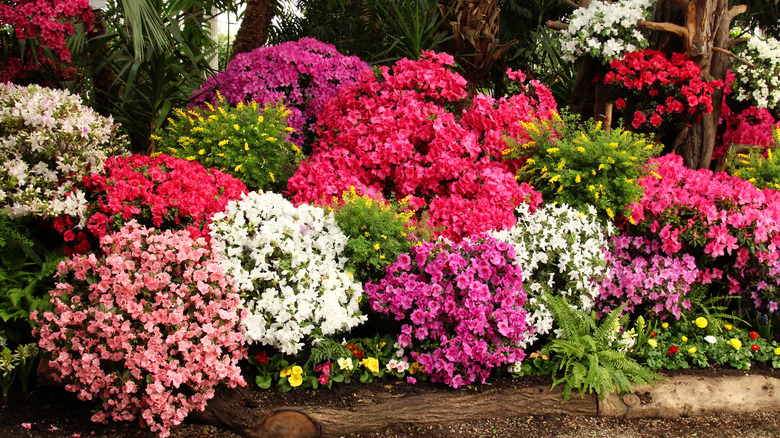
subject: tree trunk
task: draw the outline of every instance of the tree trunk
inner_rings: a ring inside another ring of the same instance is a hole
[[[269,35],[270,25],[275,13],[275,0],[246,0],[246,7],[239,30],[234,41],[231,52],[230,60],[234,59],[239,53],[244,53],[249,52],[265,44]]]

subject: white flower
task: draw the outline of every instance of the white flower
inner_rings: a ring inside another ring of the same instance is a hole
[[[353,370],[354,366],[352,359],[348,358],[338,358],[337,362],[341,370],[344,370],[349,371]]]
[[[705,336],[704,339],[705,341],[711,344],[713,344],[717,343],[717,339],[715,336],[709,335],[707,336]]]

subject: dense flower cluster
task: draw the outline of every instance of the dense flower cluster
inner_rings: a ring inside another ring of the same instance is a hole
[[[34,216],[50,219],[63,215],[75,217],[83,225],[86,221],[87,204],[84,192],[73,184],[90,173],[102,171],[104,162],[109,156],[126,154],[126,140],[117,131],[117,127],[110,118],[104,118],[83,104],[81,98],[66,91],[44,88],[34,85],[23,87],[11,84],[0,84],[0,159],[4,164],[0,172],[0,208],[11,218]]]
[[[288,122],[290,127],[295,129],[291,136],[291,141],[300,147],[313,134],[316,122],[324,107],[326,101],[336,96],[343,86],[354,83],[359,72],[368,68],[368,64],[353,56],[343,56],[331,45],[307,37],[297,41],[291,41],[274,46],[260,47],[248,53],[239,54],[230,62],[225,70],[209,78],[200,90],[194,91],[195,102],[216,102],[218,90],[231,105],[253,100],[262,105],[281,101],[291,112]]]
[[[709,114],[712,110],[712,94],[716,88],[723,87],[723,81],[717,80],[706,82],[701,79],[701,68],[681,53],[674,53],[670,59],[662,52],[649,50],[626,53],[624,58],[612,61],[610,65],[611,70],[605,76],[603,80],[605,84],[617,87],[620,95],[629,95],[628,104],[633,111],[632,126],[637,129],[651,127],[657,127],[667,118],[678,115],[692,116],[698,114]],[[626,99],[619,98],[616,102],[616,108],[622,109],[627,107]],[[629,97],[635,91],[635,98]]]
[[[764,38],[752,37],[747,41],[746,47],[739,53],[742,58],[752,64],[752,67],[740,62],[734,69],[736,80],[733,86],[735,93],[733,97],[737,101],[754,103],[756,107],[776,112],[780,111],[780,41],[771,37]]]
[[[604,280],[600,285],[600,294],[597,300],[597,306],[601,312],[607,313],[627,302],[626,310],[633,313],[640,309],[650,311],[665,317],[671,315],[679,320],[683,311],[691,309],[691,301],[688,296],[691,291],[691,287],[699,281],[701,273],[693,256],[686,253],[679,256],[672,256],[662,253],[659,241],[637,236],[619,235],[611,238],[610,251],[606,254],[609,268]]]
[[[654,2],[647,0],[623,0],[612,2],[596,0],[590,2],[588,6],[575,9],[570,18],[567,28],[561,32],[561,49],[564,59],[572,62],[581,56],[590,55],[606,63],[622,57],[626,53],[646,48],[649,44],[641,30],[637,26],[637,21],[650,19]]]
[[[509,363],[521,362],[525,356],[522,346],[533,332],[525,307],[527,296],[522,287],[522,269],[513,263],[515,256],[512,246],[483,234],[473,236],[455,244],[442,240],[436,243],[428,242],[413,248],[410,254],[402,254],[387,270],[387,276],[378,284],[369,283],[366,288],[373,310],[391,315],[403,324],[398,339],[399,347],[411,350],[411,356],[431,378],[456,388],[478,381],[484,383],[493,368]]]
[[[200,164],[162,154],[155,157],[136,155],[125,157],[113,156],[106,161],[104,172],[100,174],[92,174],[83,178],[83,186],[89,200],[86,229],[98,239],[120,228],[132,218],[146,225],[161,229],[187,229],[194,238],[204,236],[208,238],[208,225],[213,214],[223,210],[230,200],[238,199],[247,189],[240,180],[214,169],[206,169]],[[62,225],[57,222],[54,226],[62,232],[66,242],[73,241],[73,231],[68,224]]]
[[[59,59],[49,61],[69,63],[71,59],[71,55],[66,43],[66,37],[74,32],[73,21],[78,20],[83,22],[88,29],[93,21],[92,9],[88,0],[16,0],[12,2],[0,2],[0,28],[8,29],[11,42],[14,38],[25,39],[35,39],[37,44],[36,53],[11,53],[5,64],[0,67],[0,83],[21,79],[25,77],[28,71],[32,71],[37,68],[32,61],[36,58],[45,59],[44,45]],[[14,49],[24,50],[21,46]],[[7,51],[8,47],[2,47]]]
[[[188,110],[176,109],[174,118],[169,119],[169,125],[152,136],[158,150],[179,158],[198,161],[205,166],[217,168],[242,180],[250,190],[263,190],[274,189],[280,191],[286,188],[287,179],[292,174],[297,157],[301,154],[301,149],[286,140],[293,128],[287,126],[286,121],[291,112],[282,105],[267,103],[262,109],[254,100],[248,103],[240,102],[234,106],[227,104],[221,94],[217,93],[217,102],[213,105],[207,101],[204,108],[195,108]]]
[[[223,257],[222,265],[240,291],[243,305],[250,313],[242,322],[247,340],[273,346],[286,354],[294,355],[301,351],[307,338],[315,339],[347,331],[366,320],[359,312],[359,301],[362,295],[362,288],[344,268],[343,251],[348,240],[336,223],[332,213],[326,213],[325,209],[304,204],[296,208],[279,194],[251,192],[240,200],[229,203],[225,211],[214,215],[212,226],[212,243],[216,252]]]
[[[454,62],[451,55],[425,52],[419,61],[400,60],[391,69],[383,67],[380,77],[365,71],[356,85],[344,88],[337,98],[329,102],[319,121],[320,142],[315,146],[311,159],[303,163],[287,185],[294,201],[325,204],[353,186],[362,193],[379,199],[386,198],[406,199],[411,208],[429,213],[429,223],[439,228],[439,234],[456,239],[474,233],[496,228],[505,228],[515,224],[513,209],[522,202],[527,201],[534,207],[540,203],[540,195],[526,184],[518,184],[513,174],[521,164],[520,160],[500,160],[506,147],[503,137],[527,139],[525,128],[518,122],[552,118],[555,103],[548,89],[534,80],[529,82],[524,93],[497,100],[479,93],[471,102],[464,101],[468,95],[465,79],[446,67]],[[510,72],[510,78],[523,82],[523,73]]]
[[[51,292],[54,311],[33,316],[41,325],[39,346],[53,355],[50,364],[56,371],[55,378],[66,383],[66,389],[76,393],[80,400],[100,399],[100,409],[91,419],[96,422],[137,420],[163,436],[168,435],[171,426],[181,423],[191,410],[203,410],[207,401],[213,397],[216,385],[225,383],[232,387],[245,384],[238,363],[246,354],[239,326],[239,298],[205,240],[191,238],[187,232],[159,232],[131,221],[118,232],[104,237],[101,241],[104,257],[98,259],[94,254],[74,257],[60,263],[56,289]]]
[[[659,251],[668,256],[682,256],[687,253],[694,256],[702,273],[700,281],[706,284],[716,280],[722,285],[722,292],[732,294],[740,293],[753,300],[757,308],[767,306],[771,312],[777,310],[780,281],[774,268],[780,257],[780,193],[773,190],[759,190],[749,182],[722,172],[714,173],[706,169],[692,170],[683,166],[681,157],[671,154],[654,160],[658,171],[640,180],[639,184],[646,189],[641,201],[633,205],[630,220],[633,225],[627,227],[628,233],[657,240],[660,244]],[[710,287],[711,293],[719,293],[718,287]]]
[[[776,120],[768,110],[754,107],[750,107],[739,113],[731,113],[726,120],[725,132],[723,133],[721,146],[717,148],[713,153],[713,158],[721,158],[726,152],[728,147],[733,144],[772,146],[773,142],[772,136],[775,129],[780,128],[780,119]]]

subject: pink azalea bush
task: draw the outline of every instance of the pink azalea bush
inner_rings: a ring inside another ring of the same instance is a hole
[[[652,129],[660,126],[662,122],[671,120],[681,115],[684,120],[699,114],[708,114],[713,110],[712,95],[716,88],[723,87],[723,81],[717,80],[708,82],[701,80],[701,68],[693,62],[686,59],[684,54],[674,53],[670,59],[662,52],[648,50],[627,53],[622,59],[611,61],[610,70],[603,79],[603,83],[616,87],[618,95],[630,95],[628,104],[622,97],[616,100],[616,109],[623,109],[630,105],[633,111],[631,124],[635,129],[646,128]]]
[[[713,158],[720,158],[726,153],[728,146],[734,144],[759,145],[768,147],[773,145],[773,129],[780,128],[780,119],[776,120],[768,110],[756,108],[755,105],[747,108],[739,113],[730,113],[725,122],[725,130],[722,137],[722,144],[713,151]]]
[[[56,289],[50,292],[55,310],[32,316],[41,325],[37,332],[40,347],[51,354],[50,364],[55,371],[54,378],[66,383],[66,389],[77,394],[80,400],[101,400],[100,409],[91,419],[96,422],[137,420],[162,436],[167,436],[171,426],[181,423],[191,410],[203,410],[207,401],[213,397],[215,385],[223,383],[231,387],[245,384],[237,361],[247,356],[239,326],[241,315],[238,295],[219,265],[219,260],[203,238],[194,239],[185,231],[158,231],[131,221],[116,233],[104,236],[100,244],[105,256],[98,258],[93,254],[74,257],[60,263]]]
[[[125,157],[114,156],[107,159],[103,172],[83,177],[83,188],[89,200],[86,229],[89,233],[71,227],[72,222],[65,218],[55,221],[54,227],[62,233],[66,242],[73,242],[73,249],[78,253],[86,252],[91,246],[88,240],[89,234],[98,239],[120,228],[131,219],[135,219],[146,225],[161,229],[187,229],[194,238],[209,237],[209,224],[213,213],[223,211],[229,201],[239,199],[247,190],[243,182],[232,176],[213,169],[207,169],[199,163],[162,154],[155,157],[136,155]]]
[[[374,311],[388,314],[403,323],[398,339],[399,347],[410,350],[411,356],[434,381],[441,381],[455,389],[477,381],[484,383],[494,368],[507,364],[517,364],[526,357],[521,346],[534,329],[527,319],[528,313],[525,307],[527,295],[522,286],[522,269],[513,263],[514,255],[513,247],[482,233],[455,244],[442,240],[437,243],[427,242],[413,248],[410,254],[403,254],[387,268],[387,275],[379,284],[367,283],[365,290]]]
[[[288,183],[288,190],[294,202],[324,205],[354,187],[362,193],[377,199],[405,199],[417,213],[428,212],[430,225],[439,228],[438,234],[457,239],[490,229],[511,227],[515,222],[513,208],[525,201],[535,208],[541,201],[541,195],[526,184],[518,184],[514,176],[522,160],[500,160],[506,147],[505,136],[527,141],[528,135],[520,122],[551,118],[556,105],[548,89],[534,80],[523,84],[523,93],[498,100],[479,93],[469,102],[465,79],[447,68],[454,63],[451,55],[424,52],[419,61],[401,59],[392,68],[382,67],[380,75],[364,70],[355,85],[344,87],[337,98],[328,102],[318,124],[319,142],[315,144],[311,158],[303,163]],[[509,71],[510,77],[522,83],[526,79],[522,73]]]
[[[701,273],[699,279],[702,283],[715,282],[710,293],[718,293],[718,285],[723,293],[740,294],[752,300],[757,308],[766,306],[771,313],[777,310],[780,279],[775,268],[780,257],[780,193],[773,190],[759,190],[749,182],[723,172],[715,173],[705,169],[694,170],[684,167],[681,157],[672,154],[651,161],[657,166],[657,172],[641,179],[639,183],[645,190],[643,198],[631,206],[630,223],[625,229],[632,235],[642,236],[658,242],[657,253],[672,257],[682,257],[686,254],[693,256]]]
[[[367,64],[355,56],[342,56],[332,45],[307,37],[297,41],[290,41],[274,46],[261,47],[247,53],[240,54],[228,64],[227,68],[206,80],[202,88],[193,92],[194,102],[217,102],[217,90],[229,104],[236,105],[240,102],[256,101],[261,107],[268,103],[274,104],[281,100],[284,105],[291,113],[288,119],[289,126],[295,129],[289,140],[299,146],[314,133],[317,118],[324,109],[326,101],[336,96],[341,88],[354,82],[361,71],[368,68]]]

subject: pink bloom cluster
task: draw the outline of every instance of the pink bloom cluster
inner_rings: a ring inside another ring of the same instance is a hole
[[[11,2],[0,2],[0,27],[9,26],[13,28],[11,38],[28,39],[36,38],[38,46],[36,54],[26,53],[11,54],[6,64],[0,68],[0,83],[23,79],[29,71],[36,68],[30,60],[35,56],[44,61],[46,57],[43,46],[49,49],[59,59],[51,61],[57,66],[58,62],[69,63],[71,58],[65,39],[74,32],[73,21],[78,20],[84,22],[87,28],[91,27],[94,17],[88,0],[18,0]]]
[[[626,311],[633,312],[640,306],[665,318],[670,314],[679,320],[682,310],[690,310],[691,304],[687,297],[692,285],[698,281],[701,276],[694,257],[688,254],[677,256],[669,256],[662,253],[659,242],[642,237],[632,237],[625,235],[618,235],[611,239],[611,252],[606,254],[609,269],[606,277],[601,284],[600,298],[596,301],[598,309],[605,314],[627,301]]]
[[[54,311],[32,316],[41,326],[38,331],[40,347],[52,354],[51,366],[56,370],[55,378],[66,383],[66,389],[77,394],[80,400],[101,399],[101,409],[91,418],[96,422],[137,420],[166,437],[171,426],[181,423],[191,410],[203,410],[218,384],[245,385],[238,363],[246,354],[240,329],[239,297],[220,267],[215,255],[204,239],[194,239],[185,231],[156,231],[131,221],[116,233],[105,236],[100,242],[104,256],[98,259],[94,254],[74,257],[60,263],[58,274],[60,281],[51,293]]]
[[[206,169],[196,161],[189,161],[162,154],[155,157],[140,155],[110,157],[105,163],[104,172],[83,177],[83,185],[89,201],[87,230],[98,239],[118,229],[131,219],[135,219],[149,226],[161,229],[187,229],[195,239],[202,236],[209,238],[209,222],[213,214],[224,210],[229,201],[239,199],[247,190],[245,185],[237,178],[214,169]],[[74,233],[69,228],[64,227],[62,233]],[[79,242],[82,249],[90,249]]]
[[[706,82],[701,79],[701,68],[693,62],[686,59],[684,54],[674,53],[670,60],[662,52],[649,50],[627,53],[623,59],[615,60],[610,63],[611,71],[606,74],[603,80],[605,84],[618,86],[629,91],[636,90],[638,99],[633,103],[637,105],[631,125],[636,129],[647,127],[646,122],[652,127],[659,127],[665,117],[681,114],[694,115],[711,113],[712,109],[712,94],[716,88],[723,87],[723,81],[718,80]],[[626,101],[621,98],[616,100],[616,107],[621,110],[627,106]]]
[[[632,234],[658,240],[660,251],[668,256],[680,256],[686,253],[695,255],[699,269],[703,271],[701,281],[720,280],[729,294],[741,293],[753,298],[757,307],[761,305],[760,294],[765,297],[771,309],[777,307],[776,291],[780,285],[780,277],[773,277],[772,270],[780,258],[780,193],[773,190],[759,190],[749,182],[722,172],[714,173],[706,169],[694,170],[684,167],[681,157],[672,154],[650,161],[658,169],[656,174],[643,177],[638,183],[646,189],[641,201],[632,205],[630,220],[633,225],[626,229]]]
[[[343,85],[354,83],[359,72],[369,67],[365,62],[354,56],[342,56],[332,45],[307,37],[297,41],[286,42],[275,46],[260,47],[248,53],[239,54],[228,64],[227,69],[207,79],[202,88],[194,92],[195,102],[215,102],[217,90],[231,104],[253,100],[259,103],[261,108],[267,103],[275,103],[281,100],[286,108],[291,111],[288,121],[289,126],[295,129],[289,139],[300,147],[314,131],[317,119],[324,108],[326,101],[336,96]]]
[[[773,129],[780,127],[780,119],[776,120],[768,110],[756,108],[754,105],[738,113],[732,113],[726,120],[726,124],[722,139],[722,145],[713,152],[713,158],[719,158],[724,155],[729,145],[734,144],[740,144],[770,146],[774,144],[772,136]]]
[[[365,288],[373,310],[394,316],[396,320],[404,322],[398,340],[399,347],[411,349],[411,355],[431,377],[433,381],[441,381],[455,388],[480,380],[483,384],[494,368],[506,363],[515,363],[523,360],[526,353],[518,346],[533,329],[527,320],[528,313],[524,306],[528,297],[522,286],[522,269],[512,263],[515,255],[512,246],[481,234],[454,244],[441,241],[437,243],[427,242],[413,248],[410,254],[403,254],[387,268],[387,276],[378,284],[369,283]]]
[[[491,229],[511,227],[516,222],[512,210],[526,200],[534,209],[541,201],[541,195],[526,184],[518,184],[513,176],[522,163],[518,160],[500,160],[507,147],[504,138],[529,139],[521,122],[550,118],[557,105],[548,89],[534,80],[523,86],[524,93],[499,100],[479,93],[469,102],[465,79],[447,68],[454,63],[451,55],[424,52],[419,61],[401,59],[392,68],[382,67],[380,78],[368,71],[362,73],[357,84],[343,88],[338,97],[329,101],[318,123],[319,142],[315,145],[311,158],[303,163],[287,184],[294,203],[308,202],[324,205],[353,186],[365,195],[380,199],[394,196],[398,199],[408,198],[408,205],[417,210],[427,209],[430,224],[441,229],[438,233],[454,239]],[[510,72],[511,77],[519,82],[525,79],[521,72]]]

